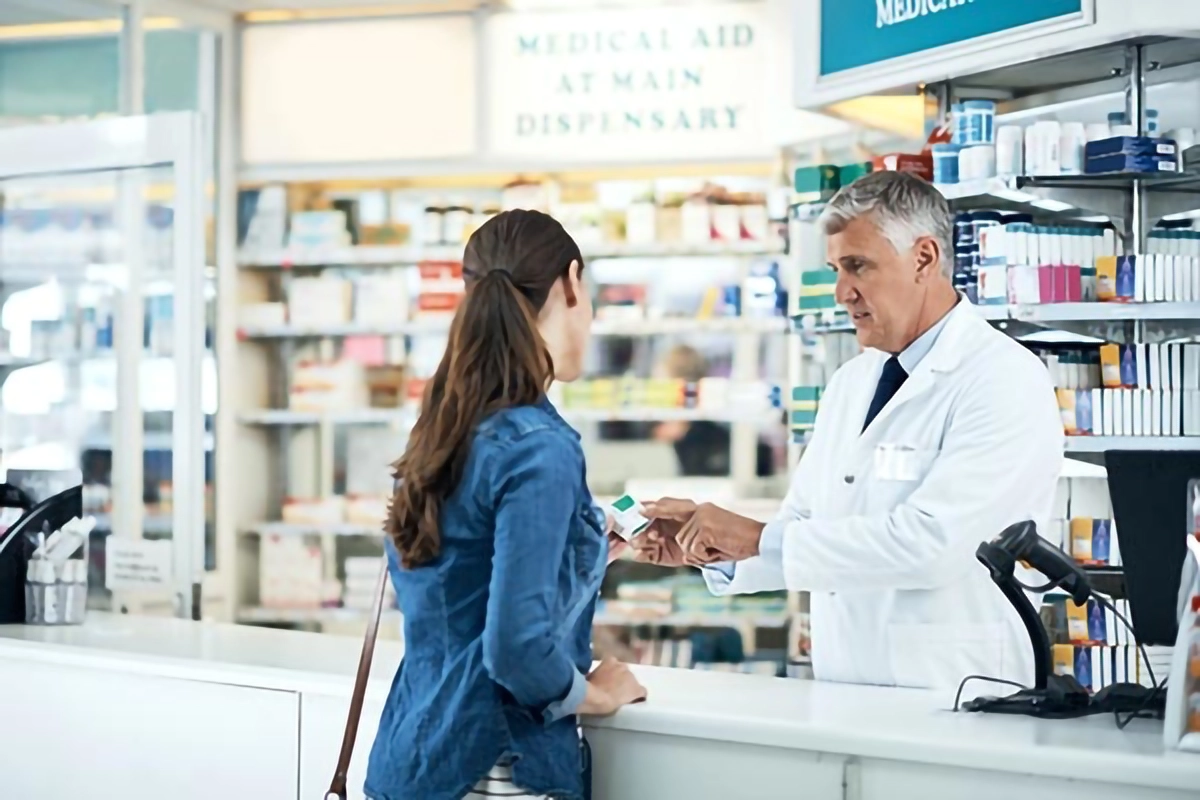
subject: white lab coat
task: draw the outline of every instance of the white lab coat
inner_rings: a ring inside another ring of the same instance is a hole
[[[785,521],[782,558],[763,555],[737,564],[732,580],[706,569],[709,586],[719,594],[789,589],[810,591],[813,669],[816,679],[944,689],[956,687],[969,674],[1033,683],[1032,647],[1020,620],[974,555],[977,546],[1015,522],[1032,518],[1042,526],[1050,516],[1063,456],[1063,429],[1051,380],[1040,359],[984,321],[967,302],[958,303],[929,353],[865,432],[862,426],[887,354],[869,349],[837,370],[821,399],[812,438],[797,467],[777,521]],[[975,690],[998,691],[985,683]]]

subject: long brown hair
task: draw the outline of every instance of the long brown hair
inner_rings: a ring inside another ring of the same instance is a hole
[[[553,377],[553,362],[537,327],[537,318],[556,280],[563,280],[569,305],[576,302],[569,280],[571,262],[584,266],[578,246],[557,221],[541,212],[518,210],[502,213],[478,228],[466,245],[463,272],[467,290],[451,324],[447,349],[427,386],[422,407],[403,456],[393,465],[396,486],[385,527],[407,569],[436,559],[440,551],[439,517],[444,501],[460,482],[476,426],[500,409],[536,403],[542,399]]]

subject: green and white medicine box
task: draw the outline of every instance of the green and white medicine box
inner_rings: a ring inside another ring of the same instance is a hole
[[[627,541],[631,540],[647,528],[651,521],[644,516],[640,504],[629,495],[624,495],[612,503],[610,509],[614,522],[614,532],[619,536]]]

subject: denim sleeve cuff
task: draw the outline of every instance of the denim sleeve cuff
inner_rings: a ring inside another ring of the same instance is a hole
[[[783,538],[787,523],[786,521],[776,521],[766,524],[760,538],[759,548],[760,554],[770,560],[777,561],[782,558],[783,546]]]
[[[575,714],[584,701],[588,686],[586,677],[580,672],[576,671],[570,689],[564,698],[548,705],[543,713],[544,721],[548,724]]]

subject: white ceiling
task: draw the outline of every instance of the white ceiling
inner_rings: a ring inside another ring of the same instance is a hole
[[[431,6],[442,5],[462,5],[454,0],[188,0],[190,4],[213,9],[243,12],[258,10],[296,10],[317,9],[387,7],[397,7],[421,5]]]
[[[21,25],[115,18],[118,14],[116,5],[105,0],[0,0],[0,25]]]
[[[117,18],[122,0],[0,0],[0,26],[20,25]],[[364,0],[175,0],[174,5],[237,13],[256,10],[291,10],[382,7],[460,5],[462,0]],[[146,0],[147,13],[154,13],[156,0]]]

